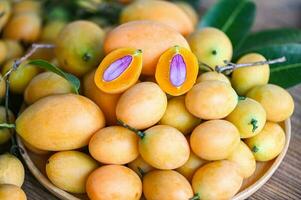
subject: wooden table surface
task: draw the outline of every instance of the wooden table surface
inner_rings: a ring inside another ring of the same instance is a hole
[[[301,198],[301,84],[288,90],[293,95],[295,102],[295,111],[292,117],[292,136],[290,146],[286,156],[279,168],[268,182],[249,199],[252,200],[300,200]],[[301,0],[256,0],[257,6],[257,12],[258,12],[254,29],[262,29],[278,27],[301,27]],[[28,200],[55,200],[59,199],[52,195],[42,186],[38,182],[30,173],[27,169],[26,171],[26,179],[23,188],[27,194]],[[203,0],[202,10],[204,10],[216,1],[214,0]]]

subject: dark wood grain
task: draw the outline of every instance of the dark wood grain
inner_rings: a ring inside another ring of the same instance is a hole
[[[280,167],[269,181],[251,197],[248,199],[253,200],[301,200],[301,85],[299,85],[289,90],[293,96],[295,101],[295,112],[292,118],[292,137],[290,147],[284,160]],[[301,0],[256,0],[258,13],[254,30],[279,27],[301,27]],[[36,179],[32,176],[27,169],[25,183],[23,186],[29,200],[57,200],[57,198],[52,195],[40,185]],[[214,0],[203,0],[202,10],[206,9],[216,1]]]

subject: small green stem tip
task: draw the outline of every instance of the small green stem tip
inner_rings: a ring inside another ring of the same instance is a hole
[[[255,119],[253,118],[252,118],[250,123],[248,124],[251,124],[253,126],[252,131],[252,132],[256,132],[255,131],[258,127],[257,123],[259,122]]]
[[[252,149],[253,152],[255,153],[259,151],[259,148],[256,146],[255,145]]]
[[[141,177],[143,177],[145,174],[145,172],[143,171],[144,170],[139,167],[137,167],[137,168],[139,172]]]
[[[245,100],[247,98],[244,96],[238,96],[238,100]]]
[[[11,129],[15,129],[16,128],[15,124],[1,123],[0,125],[0,129],[6,128]]]
[[[85,62],[88,62],[92,57],[93,56],[89,53],[85,53],[82,58]]]
[[[144,138],[145,134],[144,132],[129,126],[130,125],[125,124],[123,121],[119,120],[118,121],[117,120],[118,124],[134,132],[142,139]]]
[[[188,200],[200,200],[200,196],[199,193],[196,193],[193,197]]]
[[[142,54],[143,51],[140,49],[138,49],[134,52],[134,56],[136,56]]]

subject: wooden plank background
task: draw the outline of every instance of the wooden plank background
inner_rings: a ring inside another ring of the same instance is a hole
[[[288,89],[293,96],[295,101],[295,111],[292,120],[292,137],[290,146],[287,154],[283,162],[272,178],[258,191],[251,197],[248,199],[253,200],[286,200],[290,199],[297,200],[301,200],[301,124],[301,85]],[[301,0],[256,0],[257,6],[257,15],[254,30],[279,27],[301,27]],[[26,170],[26,179],[23,187],[29,200],[57,200],[57,198],[52,195],[38,183],[38,181]],[[211,5],[216,1],[214,0],[203,0],[202,11],[206,10]]]

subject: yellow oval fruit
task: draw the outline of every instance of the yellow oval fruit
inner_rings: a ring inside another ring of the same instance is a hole
[[[77,76],[81,76],[83,75],[98,65],[101,60],[103,56],[103,42],[105,34],[103,30],[98,26],[95,23],[87,21],[81,20],[67,24],[60,32],[56,40],[55,54],[58,60],[60,66],[65,70]]]
[[[194,192],[199,194],[202,200],[206,200],[231,199],[239,190],[242,184],[243,178],[238,172],[237,168],[235,164],[229,161],[223,160],[225,161],[216,161],[205,165],[196,171],[193,177],[192,181],[192,185]]]
[[[40,40],[43,41],[52,43],[56,43],[55,42],[61,30],[65,27],[66,23],[67,22],[56,20],[54,21],[50,21],[46,23],[43,27]]]
[[[71,93],[73,88],[72,87],[70,83],[64,78],[52,72],[44,72],[40,74],[39,74],[32,79],[27,86],[24,93],[24,99],[26,103],[30,105],[31,104],[42,98],[50,95]]]
[[[6,39],[4,40],[3,40],[5,44],[7,50],[6,53],[6,60],[10,60],[14,58],[18,58],[22,56],[24,54],[24,50],[22,46],[19,41],[14,40]]]
[[[226,159],[234,150],[238,146],[240,141],[239,132],[235,126],[231,123],[225,120],[211,120],[203,123],[196,127],[193,131],[190,137],[190,143],[192,151],[197,155],[202,158],[206,160],[219,160]]]
[[[210,68],[215,69],[216,66],[220,66],[225,65],[224,61],[231,61],[232,57],[233,49],[231,42],[227,35],[218,29],[209,27],[211,28],[205,28],[198,30],[193,33],[188,37],[188,41],[192,51],[197,57],[200,63],[210,67]]]
[[[122,94],[117,104],[116,111],[117,119],[121,120],[124,123],[134,128],[139,129],[144,129],[149,127],[157,123],[163,116],[167,106],[167,100],[166,95],[156,83],[150,82],[143,82],[135,85]]]
[[[26,87],[33,77],[37,75],[39,73],[39,69],[36,66],[28,64],[25,62],[19,66],[17,70],[12,72],[9,78],[10,82],[10,90],[15,93],[20,94],[22,94],[24,91]],[[10,70],[13,66],[14,61],[13,59],[6,62],[2,69],[2,75],[3,75]]]
[[[5,97],[6,87],[6,82],[3,78],[1,74],[0,75],[0,100],[1,100]]]
[[[138,147],[138,142],[139,138],[135,133],[123,127],[119,126],[111,126],[99,130],[93,135],[89,143],[89,151],[92,157],[102,163],[107,164],[125,164],[130,162],[137,158],[139,154]]]
[[[106,55],[113,50],[124,47],[130,48],[141,49],[143,53],[143,62],[142,75],[154,75],[159,58],[167,49],[176,45],[189,49],[190,48],[185,38],[181,34],[171,27],[161,23],[153,21],[147,20],[140,20],[126,23],[119,26],[112,30],[108,33],[104,42],[104,48]]]
[[[138,156],[135,160],[127,164],[128,167],[134,171],[141,177],[142,177],[149,172],[155,169],[145,161],[143,159],[141,156]]]
[[[139,200],[141,196],[142,192],[142,185],[141,181],[139,177],[135,172],[128,168],[123,166],[117,165],[105,165],[95,170],[89,177],[86,184],[87,193],[89,198],[93,200]]]
[[[195,171],[208,162],[208,161],[202,159],[195,154],[191,151],[190,154],[189,158],[185,164],[175,170],[177,171],[185,177],[186,177],[188,181],[191,181],[193,176],[195,172]]]
[[[213,71],[209,71],[211,72],[207,72],[203,73],[197,78],[196,83],[199,83],[205,81],[222,81],[230,85],[231,85],[231,83],[227,76],[224,75],[224,74]]]
[[[243,138],[247,138],[252,137],[259,133],[263,128],[266,122],[266,113],[264,109],[261,104],[254,100],[249,98],[242,98],[244,99],[239,100],[237,105],[235,109],[226,117],[226,121],[227,120],[234,124],[238,129],[240,133],[240,137]]]
[[[237,95],[232,87],[228,84],[224,82],[220,81],[205,81],[197,84],[186,94],[185,102],[186,106],[189,112],[198,117],[202,119],[220,119],[225,117],[233,111],[237,105],[238,99]]]
[[[264,127],[262,131],[260,133],[253,137],[245,140],[246,143],[252,151],[254,156],[257,161],[268,161],[273,159],[279,155],[283,149],[285,144],[285,134],[283,130],[279,124],[271,122],[267,122]]]
[[[0,30],[1,32],[4,26],[5,26],[9,19],[11,15],[11,2],[8,0],[3,0],[1,1],[0,2],[0,13],[2,13],[0,19]]]
[[[143,20],[150,20],[159,22],[167,25],[173,28],[179,32],[184,35],[188,35],[193,31],[194,27],[192,22],[189,18],[187,14],[183,10],[173,3],[165,1],[154,0],[150,1],[145,1],[136,1],[126,7],[122,11],[120,20],[122,24],[130,21]]]
[[[263,85],[255,87],[248,92],[247,96],[257,101],[262,105],[266,112],[268,121],[279,122],[283,121],[287,119],[293,114],[294,108],[294,101],[290,94],[284,89],[279,86],[271,84],[266,84],[268,85]]]
[[[13,12],[14,14],[31,13],[40,14],[41,10],[41,2],[34,0],[21,0],[23,1],[18,1],[13,4]]]
[[[7,51],[7,49],[4,41],[0,40],[0,64],[1,64],[5,61],[7,56],[6,57]]]
[[[1,128],[0,131],[0,145],[6,143],[11,137],[11,130],[10,130],[6,128]],[[0,123],[7,123],[6,118],[6,112],[5,108],[6,107],[0,106]],[[13,113],[9,110],[9,117],[10,119],[9,123],[14,123],[15,118]]]
[[[87,98],[79,95],[71,94],[63,94],[59,95],[49,96],[41,99],[24,110],[19,116],[16,121],[16,131],[25,141],[37,148],[42,150],[57,151],[77,149],[87,145],[94,132],[105,126],[105,120],[102,112],[97,105]]]
[[[241,141],[239,145],[232,153],[227,159],[228,160],[233,162],[237,164],[239,172],[243,178],[247,178],[249,177],[255,172],[256,168],[256,161],[254,156],[249,148],[245,143]]]
[[[3,200],[27,200],[26,195],[23,190],[19,187],[14,185],[8,184],[0,184],[0,199]]]
[[[166,125],[159,125],[151,127],[144,132],[145,133],[144,137],[139,140],[139,150],[140,154],[144,160],[152,166],[158,169],[174,169],[179,167],[183,165],[188,160],[190,152],[189,145],[186,139],[183,134],[176,129],[170,126]]]
[[[81,152],[77,151],[63,151],[54,154],[49,158],[46,164],[46,172],[47,176],[53,184],[59,188],[68,192],[75,193],[85,193],[86,191],[85,187],[86,181],[89,175],[98,167],[98,163],[89,156]]]
[[[180,131],[185,135],[192,133],[190,132],[202,121],[198,118],[197,118],[190,113],[188,111],[185,106],[185,98],[186,97],[182,96],[180,97],[176,97],[169,100],[167,106],[166,110],[164,114],[159,123],[160,124],[164,125],[168,125],[178,129]]]
[[[24,168],[20,160],[16,157],[10,154],[7,153],[5,154],[0,155],[0,184],[10,184],[15,185],[19,187],[21,187],[24,181]]]
[[[185,178],[185,177],[178,173],[178,172],[171,170],[155,170],[146,174],[143,178],[143,192],[147,200],[187,200],[193,197],[193,191],[190,184]]]
[[[231,82],[233,87],[239,95],[244,95],[251,89],[256,86],[263,85],[268,83],[270,74],[270,70],[269,65],[261,65],[259,66],[245,67],[237,69],[234,70],[231,77]],[[239,64],[244,63],[249,63],[261,61],[266,61],[266,60],[262,55],[255,53],[251,53],[245,55],[239,59],[237,63]]]

